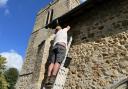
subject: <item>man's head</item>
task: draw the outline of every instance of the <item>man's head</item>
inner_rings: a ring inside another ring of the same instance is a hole
[[[56,26],[55,33],[56,33],[63,28],[60,26]]]

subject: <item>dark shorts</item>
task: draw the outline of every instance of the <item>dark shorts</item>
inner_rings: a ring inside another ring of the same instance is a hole
[[[64,59],[66,51],[66,48],[63,46],[59,44],[56,44],[53,48],[52,50],[50,59],[50,63],[57,63],[61,64]]]

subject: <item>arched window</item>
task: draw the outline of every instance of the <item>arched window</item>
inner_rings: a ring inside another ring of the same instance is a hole
[[[51,9],[51,11],[50,22],[53,20],[53,9]]]
[[[50,12],[48,11],[46,22],[46,26],[49,22],[49,18]]]
[[[53,9],[50,10],[52,11],[48,11],[46,22],[46,26],[47,25],[53,20]]]

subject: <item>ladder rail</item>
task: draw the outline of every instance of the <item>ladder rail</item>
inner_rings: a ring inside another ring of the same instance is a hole
[[[62,61],[64,62],[62,62],[56,77],[55,83],[53,85],[52,89],[63,89],[64,87],[64,86],[66,79],[69,69],[64,67],[64,65],[66,60],[67,54],[68,56],[68,51],[69,51],[72,40],[72,36],[71,36],[69,41],[68,44],[66,51],[64,60]]]
[[[62,62],[60,67],[63,67],[65,63],[67,55],[68,55],[68,51],[69,51],[72,40],[72,36],[71,36],[69,41],[68,44],[67,49],[65,54],[65,58],[64,58],[63,62]]]

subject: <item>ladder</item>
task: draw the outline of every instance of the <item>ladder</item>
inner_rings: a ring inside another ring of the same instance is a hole
[[[72,40],[72,37],[70,37],[70,39],[68,43],[66,52],[65,57],[61,65],[57,75],[56,78],[55,83],[53,85],[52,89],[63,89],[64,87],[64,86],[66,79],[69,69],[65,67],[64,66],[68,53],[68,51],[69,51]]]

